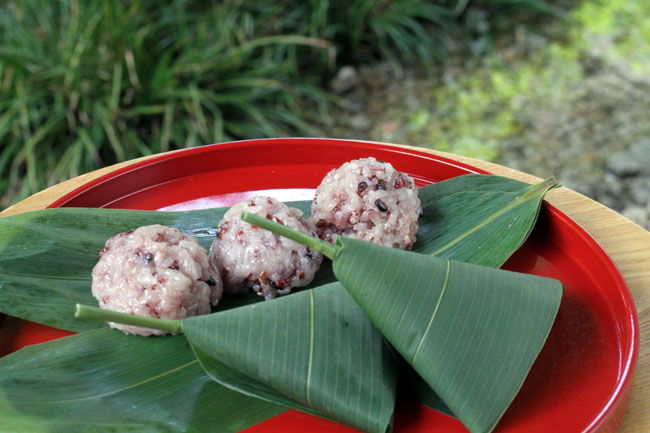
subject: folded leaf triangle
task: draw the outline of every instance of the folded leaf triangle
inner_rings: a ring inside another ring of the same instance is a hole
[[[370,321],[341,285],[331,284],[269,301],[238,308],[214,314],[184,319],[181,326],[206,372],[221,384],[249,395],[347,424],[364,431],[382,433],[390,430],[395,402],[396,376],[395,356]]]
[[[338,254],[333,261],[335,275],[385,337],[440,397],[471,432],[480,433],[491,431],[514,398],[548,336],[558,310],[563,291],[561,283],[556,280],[484,267],[380,246],[340,236],[338,240]]]

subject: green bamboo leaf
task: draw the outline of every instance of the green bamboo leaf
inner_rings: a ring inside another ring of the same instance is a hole
[[[0,432],[50,431],[55,432],[85,431],[100,432],[132,431],[136,432],[237,432],[284,411],[279,407],[225,388],[206,376],[188,347],[185,339],[181,336],[145,339],[125,335],[112,329],[104,328],[26,348],[0,359]]]
[[[480,265],[496,267],[501,266],[527,238],[535,225],[544,195],[549,190],[560,185],[552,177],[536,185],[530,185],[504,177],[471,174],[439,182],[435,188],[421,189],[420,194],[423,210],[417,242],[414,246],[414,251]],[[452,412],[421,377],[405,364],[400,366],[400,379],[406,389],[420,402],[434,409],[452,416]]]
[[[242,220],[290,238],[326,255],[333,261],[334,274],[384,336],[427,383],[472,433],[486,433],[492,431],[520,388],[549,334],[560,304],[563,292],[562,284],[558,280],[491,268],[387,247],[340,236],[334,248],[329,243],[312,238],[262,217],[244,212]]]
[[[424,208],[418,233],[418,240],[414,247],[414,251],[492,267],[501,266],[526,239],[534,226],[544,195],[549,189],[559,186],[554,178],[549,178],[538,184],[531,185],[503,177],[472,174],[437,183],[435,188],[421,189],[419,195]]]
[[[204,247],[208,247],[215,234],[214,227],[225,210],[219,209],[172,213],[99,209],[53,209],[8,217],[0,219],[0,310],[8,314],[66,329],[80,331],[98,326],[97,322],[72,320],[70,313],[75,302],[95,303],[89,292],[90,281],[89,274],[96,260],[96,255],[108,237],[140,225],[159,223],[178,227],[183,231],[197,237]],[[506,218],[491,218],[487,224],[475,222],[487,215],[500,212],[504,214],[521,211],[532,226],[544,192],[538,189],[535,198],[523,202],[514,198],[523,194],[532,186],[508,179],[476,175],[467,175],[419,189],[426,215],[420,221],[420,240],[415,246],[418,251],[434,251],[457,237],[456,246],[474,242],[478,233],[494,234],[488,241],[500,246],[493,249],[497,259],[485,256],[489,249],[478,249],[483,253],[472,255],[472,248],[448,248],[442,253],[457,259],[486,260],[504,262],[523,240],[531,227],[517,226],[503,234],[502,225],[510,223]],[[501,196],[503,204],[485,212],[483,208],[492,202],[481,201],[482,205],[459,208],[449,196],[488,193],[481,189],[481,182],[490,182],[490,190],[497,201]],[[435,404],[437,397],[416,375],[412,383],[424,403],[444,411],[444,405]],[[259,300],[256,296],[225,299],[219,307],[229,308]],[[333,280],[330,267],[323,266],[312,286],[316,286]],[[309,202],[298,202],[291,205],[309,213]],[[473,218],[477,227],[466,234]],[[468,224],[458,224],[464,217],[468,220]],[[469,177],[476,177],[475,182],[467,182]],[[508,204],[514,200],[518,205]]]
[[[182,320],[182,329],[189,341],[207,356],[197,355],[207,373],[221,384],[249,395],[257,396],[273,403],[334,420],[368,432],[385,432],[389,430],[395,402],[396,378],[395,358],[381,336],[356,304],[338,284],[332,284],[263,303],[209,315]],[[240,373],[239,377],[232,377],[233,371]]]
[[[0,218],[0,312],[13,316],[76,332],[94,328],[97,324],[71,319],[70,314],[75,303],[93,303],[90,293],[90,273],[96,261],[97,254],[109,237],[138,226],[157,223],[176,227],[197,238],[203,247],[208,248],[216,233],[215,228],[226,209],[213,209],[184,212],[159,212],[107,209],[79,209],[61,208],[32,212]],[[535,186],[502,177],[481,175],[466,175],[418,189],[424,210],[414,251],[490,266],[500,266],[520,245],[533,227],[544,192],[556,184],[551,179]],[[334,280],[326,265],[319,273],[312,287]],[[310,210],[309,201],[289,203],[308,215]]]
[[[77,305],[76,316],[157,328],[170,332],[182,331],[192,346],[199,361],[210,377],[230,389],[277,404],[346,424],[364,431],[384,433],[390,430],[395,402],[396,382],[396,365],[394,355],[368,318],[340,285],[332,284],[266,302],[206,315],[177,320],[163,320],[130,315],[81,305]]]
[[[516,395],[548,336],[558,310],[563,291],[560,281],[380,247],[351,239],[341,238],[339,254],[334,262],[334,273],[382,333],[471,432],[490,432]]]

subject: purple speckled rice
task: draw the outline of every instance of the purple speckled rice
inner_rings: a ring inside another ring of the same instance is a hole
[[[225,292],[230,293],[242,293],[251,288],[266,299],[290,293],[292,287],[303,287],[311,282],[323,259],[322,255],[301,244],[252,225],[241,220],[240,215],[244,211],[267,218],[304,233],[317,237],[315,229],[310,221],[301,218],[302,211],[288,206],[272,198],[259,196],[237,204],[227,211],[218,227],[218,234],[210,249],[209,258],[211,263],[217,267],[223,279]]]
[[[418,229],[418,221],[422,208],[413,179],[407,175],[396,171],[390,163],[382,162],[370,157],[346,162],[340,167],[329,172],[318,187],[312,205],[312,219],[322,239],[332,242],[341,235],[396,248],[410,249],[415,242]]]
[[[210,269],[206,250],[198,244],[196,239],[173,228],[160,225],[151,225],[115,235],[107,241],[92,272],[92,294],[98,300],[100,308],[132,314],[165,319],[180,319],[210,312],[210,305],[216,305],[221,297],[223,289],[219,274]],[[149,335],[163,335],[163,331],[108,322],[111,327],[119,329],[128,334]]]

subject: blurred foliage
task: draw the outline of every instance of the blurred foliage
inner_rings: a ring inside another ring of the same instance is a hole
[[[650,71],[650,0],[600,0],[582,3],[573,14],[575,19],[578,24],[573,31],[573,37],[577,45],[588,51],[597,51],[597,55],[603,56],[608,63],[628,68],[636,73],[647,75]]]
[[[458,51],[483,52],[489,47],[493,32],[523,13],[561,13],[557,8],[542,0],[446,0],[433,3],[425,0],[312,0],[308,1],[282,0],[276,2],[234,0],[212,3],[195,0],[173,0],[158,2],[139,0],[109,0],[94,2],[74,0],[5,0],[0,8],[0,209],[51,184],[101,166],[152,153],[233,139],[290,135],[309,135],[327,114],[327,107],[338,100],[323,89],[339,65],[388,61],[398,74],[404,64],[417,63],[430,69],[436,60]]]
[[[553,125],[562,125],[561,121],[553,118],[551,113],[570,113],[588,89],[589,78],[603,69],[628,77],[642,89],[638,83],[645,83],[650,72],[650,0],[590,0],[576,3],[570,11],[541,31],[523,31],[499,48],[478,59],[450,66],[443,80],[433,80],[427,90],[420,92],[418,102],[398,105],[380,122],[373,139],[429,146],[437,149],[493,161],[502,150],[503,143],[530,138],[525,133],[552,127],[541,123],[553,121]],[[400,125],[383,133],[382,125]],[[580,130],[580,125],[566,124],[567,129]],[[630,116],[624,112],[615,112],[611,115]],[[531,147],[545,144],[530,142]],[[620,136],[621,141],[629,138]]]
[[[432,105],[435,109],[435,121],[428,122],[423,132],[426,137],[425,142],[435,143],[437,149],[470,156],[485,160],[493,160],[497,157],[500,145],[506,139],[519,134],[530,125],[522,124],[520,114],[532,106],[550,107],[560,105],[575,96],[572,91],[584,76],[584,71],[578,60],[578,53],[557,43],[550,43],[523,61],[514,61],[495,55],[485,59],[476,73],[463,75],[456,80],[434,89]]]

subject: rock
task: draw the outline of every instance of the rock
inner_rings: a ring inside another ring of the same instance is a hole
[[[604,173],[603,178],[603,186],[605,190],[609,193],[616,195],[623,195],[623,184],[618,177],[611,173]]]
[[[609,171],[621,177],[628,176],[633,176],[637,174],[641,171],[640,163],[633,158],[630,157],[627,151],[619,152],[612,155],[607,159],[606,166]]]
[[[349,126],[353,129],[359,131],[366,131],[372,128],[372,121],[366,114],[360,113],[349,118]]]
[[[607,159],[606,165],[608,170],[617,175],[622,177],[627,176],[634,176],[640,174],[650,174],[650,138],[646,138],[636,142],[624,150],[610,155]]]
[[[630,183],[629,190],[629,195],[632,200],[636,203],[640,205],[650,205],[650,177],[637,177]]]
[[[330,87],[333,92],[340,94],[344,93],[350,90],[359,84],[360,80],[357,71],[354,67],[350,66],[342,66],[339,70],[334,78],[330,82]]]

